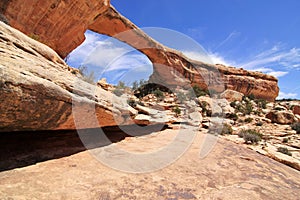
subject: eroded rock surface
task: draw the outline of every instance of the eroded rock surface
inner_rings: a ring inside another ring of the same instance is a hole
[[[28,37],[22,33],[0,22],[0,55],[1,59],[0,66],[0,111],[0,131],[33,130],[75,129],[74,114],[74,108],[78,117],[86,120],[80,120],[76,124],[78,128],[88,128],[115,125],[124,122],[122,115],[127,112],[121,109],[121,105],[114,107],[111,103],[111,99],[117,97],[99,87],[96,87],[81,80],[82,77],[77,70],[69,67],[64,62],[54,51],[47,46],[36,41]]]

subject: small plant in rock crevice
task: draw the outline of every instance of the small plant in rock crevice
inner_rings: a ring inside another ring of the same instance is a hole
[[[300,122],[297,122],[293,124],[292,123],[291,127],[294,131],[295,130],[297,134],[300,134]]]
[[[292,153],[285,147],[280,147],[276,150],[279,152],[285,154],[289,156],[292,156]]]
[[[117,89],[113,90],[113,92],[115,95],[120,97],[123,93],[124,92],[120,89],[116,88]]]
[[[245,142],[245,143],[256,144],[260,141],[261,141],[262,137],[262,135],[259,131],[252,129],[248,129],[246,130],[241,130],[238,135],[239,135],[239,137],[243,138]]]
[[[247,123],[251,123],[253,120],[253,118],[249,117],[245,119],[244,122]]]
[[[176,105],[173,109],[173,111],[177,117],[181,114],[181,109]]]
[[[220,134],[223,135],[228,135],[233,133],[233,131],[232,127],[228,124],[224,124],[222,128],[222,130]]]

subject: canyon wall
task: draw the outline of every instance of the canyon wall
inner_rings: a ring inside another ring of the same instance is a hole
[[[265,74],[238,69],[221,65],[212,65],[189,59],[180,52],[164,46],[147,35],[130,21],[115,10],[110,4],[109,0],[94,0],[90,1],[86,0],[69,1],[65,0],[52,0],[46,1],[28,0],[25,5],[23,1],[19,0],[7,0],[0,3],[0,8],[1,14],[8,22],[12,26],[20,30],[35,39],[46,44],[53,49],[64,59],[67,55],[84,41],[84,32],[89,29],[98,33],[107,35],[118,39],[130,45],[145,54],[153,64],[154,71],[150,79],[154,82],[163,84],[169,87],[197,85],[204,89],[209,89],[218,91],[222,91],[226,89],[232,89],[243,93],[246,95],[252,94],[258,98],[274,101],[279,91],[277,78]]]

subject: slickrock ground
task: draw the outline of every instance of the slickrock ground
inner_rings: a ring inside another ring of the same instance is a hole
[[[33,165],[0,173],[0,199],[104,199],[210,199],[292,199],[299,199],[300,191],[300,172],[291,168],[234,143],[220,139],[207,157],[203,159],[199,159],[199,150],[204,137],[205,130],[201,130],[197,135],[191,148],[178,160],[164,169],[155,172],[143,174],[130,174],[114,170],[100,163],[86,151],[58,159],[50,160]],[[146,152],[150,149],[157,148],[157,144],[163,145],[162,141],[169,141],[177,132],[173,130],[166,130],[159,133],[155,133],[137,138],[128,138],[115,144],[124,149]],[[117,157],[123,155],[113,155]]]

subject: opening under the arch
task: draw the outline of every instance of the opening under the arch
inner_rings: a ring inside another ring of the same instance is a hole
[[[107,82],[114,85],[121,81],[130,86],[133,82],[141,80],[148,80],[150,76],[153,72],[153,67],[151,61],[143,54],[137,50],[126,44],[118,40],[111,37],[99,34],[89,30],[85,32],[86,40],[78,47],[68,55],[67,59],[67,63],[71,66],[76,68],[80,68],[84,67],[87,71],[88,74],[93,73],[95,82],[103,78],[107,79]]]

